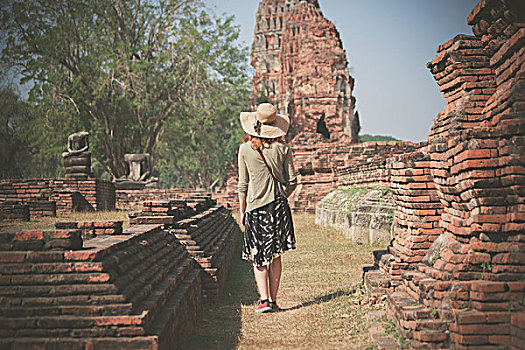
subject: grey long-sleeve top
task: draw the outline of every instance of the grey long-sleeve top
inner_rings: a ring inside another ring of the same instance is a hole
[[[246,200],[246,210],[247,212],[265,205],[275,200],[275,194],[277,189],[285,198],[288,191],[293,191],[297,185],[297,178],[293,162],[293,157],[291,148],[286,144],[279,142],[275,142],[271,144],[265,144],[262,151],[268,164],[270,167],[274,176],[280,181],[277,184],[270,173],[258,151],[253,149],[249,141],[240,146],[238,154],[239,178],[238,186],[239,200]]]

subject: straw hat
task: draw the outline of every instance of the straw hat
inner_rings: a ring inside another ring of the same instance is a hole
[[[275,138],[280,137],[286,134],[288,130],[290,121],[288,116],[277,114],[275,106],[269,103],[261,103],[258,107],[256,112],[241,112],[240,117],[241,124],[245,132],[250,135],[263,138]]]

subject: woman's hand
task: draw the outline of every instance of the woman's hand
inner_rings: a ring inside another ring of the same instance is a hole
[[[241,225],[244,226],[245,226],[244,218],[245,216],[246,204],[246,200],[241,200],[240,198],[239,203],[240,217]]]

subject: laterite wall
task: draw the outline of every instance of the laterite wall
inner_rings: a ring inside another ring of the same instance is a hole
[[[525,161],[525,10],[523,2],[507,0],[480,1],[467,19],[475,35],[459,35],[437,48],[437,58],[427,64],[446,99],[447,105],[436,119],[428,138],[428,145],[414,152],[397,157],[390,165],[392,177],[390,186],[396,203],[394,240],[387,250],[375,252],[376,269],[366,273],[365,282],[369,288],[388,291],[389,308],[404,336],[412,340],[412,345],[417,348],[492,349],[525,349],[525,306],[523,302],[525,293]]]

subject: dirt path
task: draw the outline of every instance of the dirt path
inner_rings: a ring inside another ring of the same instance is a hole
[[[314,217],[310,215],[295,215],[294,219],[298,249],[283,255],[283,274],[278,301],[283,312],[257,315],[254,311],[258,296],[250,264],[240,259],[240,246],[237,250],[220,303],[206,306],[197,329],[180,348],[189,349],[374,349],[367,334],[366,313],[379,306],[368,302],[369,298],[357,282],[361,281],[361,265],[370,263],[372,247],[366,246],[354,246],[341,234],[330,229],[318,227],[314,223]]]

